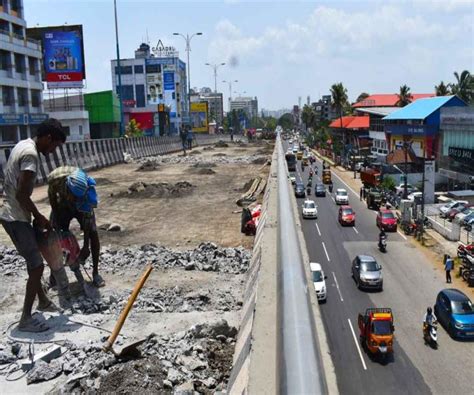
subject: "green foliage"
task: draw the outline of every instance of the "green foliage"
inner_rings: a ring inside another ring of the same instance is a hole
[[[363,92],[357,97],[356,102],[356,103],[360,102],[370,96],[368,93],[364,92]]]
[[[347,105],[348,101],[347,89],[343,86],[342,82],[340,82],[332,85],[330,90],[332,98],[333,105],[334,105],[338,112],[339,116],[342,116],[342,112],[344,107]]]
[[[456,95],[463,100],[468,104],[474,101],[474,76],[467,70],[463,70],[460,75],[455,71],[454,75],[456,79],[456,83],[450,84],[452,94]]]
[[[440,84],[435,86],[435,92],[436,96],[446,96],[450,94],[450,90],[448,85],[445,85],[443,81],[441,81]]]
[[[289,113],[285,113],[279,118],[278,123],[284,130],[293,128],[293,115]]]
[[[128,137],[142,137],[144,134],[143,130],[141,130],[140,126],[142,126],[138,123],[137,123],[135,119],[131,119],[127,125],[125,131],[125,136]]]
[[[388,175],[384,176],[382,181],[381,184],[382,188],[394,191],[396,187],[396,183],[394,178]]]
[[[411,94],[410,89],[407,85],[404,85],[400,87],[400,91],[398,95],[398,102],[395,104],[400,107],[404,107],[412,102],[413,98]]]

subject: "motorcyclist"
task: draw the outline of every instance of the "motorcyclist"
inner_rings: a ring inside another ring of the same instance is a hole
[[[310,166],[309,175],[312,176],[313,176],[313,170]]]
[[[423,324],[423,330],[425,334],[429,326],[436,322],[437,322],[437,318],[433,312],[431,307],[428,307],[426,313],[424,317]]]
[[[382,240],[387,239],[387,236],[384,230],[385,229],[381,229],[380,233],[379,234],[379,246],[381,246],[382,242]]]

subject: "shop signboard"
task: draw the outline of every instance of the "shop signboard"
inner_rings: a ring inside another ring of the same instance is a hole
[[[474,163],[474,149],[463,148],[455,147],[449,147],[448,150],[448,156],[455,161],[471,165]]]
[[[204,101],[205,102],[195,102],[191,103],[190,112],[191,122],[193,132],[208,133],[208,103]]]
[[[0,114],[0,125],[20,125],[39,124],[49,118],[48,114],[41,113],[37,114],[32,114],[22,113],[20,114]]]

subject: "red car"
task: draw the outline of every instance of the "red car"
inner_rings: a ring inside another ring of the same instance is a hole
[[[393,212],[391,210],[383,209],[377,213],[376,222],[376,226],[377,226],[382,229],[389,231],[397,231],[397,219]]]
[[[350,225],[355,226],[355,220],[356,216],[354,210],[350,207],[352,206],[344,205],[339,208],[339,210],[338,219],[341,225]]]

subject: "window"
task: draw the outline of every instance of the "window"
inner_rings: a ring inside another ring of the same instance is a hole
[[[134,100],[134,98],[133,85],[122,85],[122,100]],[[117,94],[120,96],[120,93],[119,86],[117,86],[116,89]]]
[[[24,31],[23,27],[15,24],[12,24],[13,30],[13,34],[18,38],[24,38]]]
[[[2,89],[2,93],[3,105],[5,106],[9,106],[13,105],[14,99],[13,88],[8,86],[3,86]]]
[[[137,74],[143,74],[143,72],[144,70],[142,65],[135,65],[134,68],[134,73]]]
[[[22,107],[26,106],[28,102],[28,90],[23,88],[17,88],[18,105]]]
[[[143,85],[136,85],[135,90],[136,88],[136,106],[139,107],[145,107],[146,103],[145,102],[145,86]]]
[[[79,135],[82,135],[83,133],[83,126],[81,125],[80,124],[78,130],[79,128]]]
[[[151,65],[146,65],[146,72],[147,74],[156,73],[160,73],[161,71],[161,65],[157,64],[149,64]]]
[[[8,51],[0,50],[0,69],[3,70],[8,70],[10,66],[10,54]]]
[[[3,126],[2,129],[2,142],[16,142],[17,140],[17,126],[10,125],[8,126]]]
[[[31,92],[32,106],[35,107],[40,107],[41,101],[41,91],[37,90],[32,90]]]
[[[132,68],[132,66],[121,66],[120,71],[121,69],[121,75],[128,75],[133,73]],[[118,75],[119,71],[119,69],[116,65],[115,70],[115,74]]]
[[[9,34],[9,22],[5,20],[1,20],[0,23],[0,31],[5,34]]]
[[[20,125],[20,139],[23,140],[28,138],[27,126],[25,125]]]
[[[33,76],[35,76],[37,72],[37,60],[36,58],[28,57],[29,74]]]
[[[15,64],[15,71],[18,73],[24,73],[25,71],[25,56],[20,54],[14,54]]]

